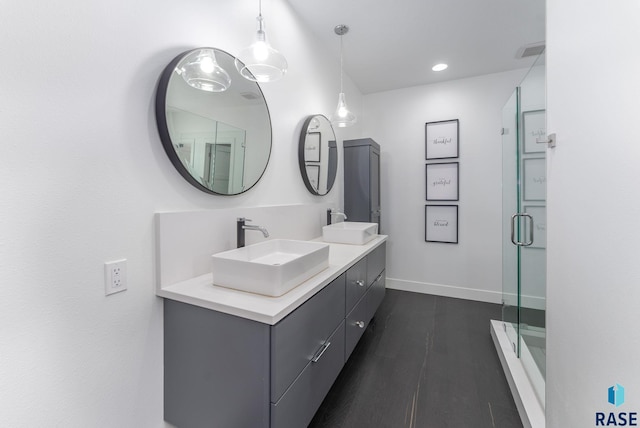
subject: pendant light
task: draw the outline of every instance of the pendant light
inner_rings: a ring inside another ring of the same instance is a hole
[[[231,80],[227,72],[217,63],[214,50],[209,48],[204,48],[198,50],[191,54],[186,58],[184,64],[177,69],[187,84],[192,87],[201,90],[209,92],[222,92],[227,90],[231,84]]]
[[[258,28],[255,42],[251,45],[241,51],[235,61],[235,65],[239,73],[248,80],[259,82],[271,82],[282,78],[287,71],[288,65],[284,56],[270,45],[266,39],[265,25],[261,10],[261,0],[259,0]]]
[[[340,36],[340,91],[336,110],[331,117],[331,122],[338,127],[346,127],[351,126],[357,122],[357,117],[351,112],[349,110],[347,106],[343,89],[343,41],[342,36],[349,32],[349,27],[345,25],[337,25],[334,29],[335,33]]]

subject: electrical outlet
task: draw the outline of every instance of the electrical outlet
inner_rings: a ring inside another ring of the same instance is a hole
[[[126,259],[114,261],[105,263],[105,295],[108,295],[127,290],[126,273]]]

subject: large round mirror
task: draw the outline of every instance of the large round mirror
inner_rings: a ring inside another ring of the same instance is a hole
[[[337,171],[338,153],[335,134],[332,126],[329,120],[323,115],[314,115],[307,118],[303,124],[299,142],[299,164],[302,177],[306,187],[312,193],[316,195],[326,195],[331,189],[335,181]]]
[[[159,83],[156,99],[156,116],[158,129],[163,146],[173,165],[188,182],[204,192],[222,195],[235,195],[246,191],[257,183],[265,171],[270,156],[272,139],[271,123],[266,101],[258,84],[242,77],[236,70],[233,56],[221,50],[210,48],[199,48],[179,54],[164,70]]]

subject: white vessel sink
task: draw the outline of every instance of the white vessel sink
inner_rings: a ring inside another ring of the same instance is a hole
[[[354,222],[341,222],[328,225],[323,227],[323,241],[328,242],[361,245],[368,242],[378,235],[378,223]]]
[[[324,243],[281,239],[274,239],[265,242],[219,253],[212,256],[212,262],[213,284],[220,286],[273,297],[281,296],[323,270],[328,267],[329,245]]]

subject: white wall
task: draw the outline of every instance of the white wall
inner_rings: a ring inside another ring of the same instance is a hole
[[[364,135],[371,137],[381,145],[382,159],[382,225],[385,234],[389,234],[387,264],[387,287],[500,303],[502,297],[501,258],[501,208],[502,204],[501,183],[501,109],[526,73],[525,69],[472,78],[369,95],[364,96]],[[460,119],[460,144],[459,240],[459,244],[425,243],[425,122]]]
[[[340,186],[324,198],[313,197],[306,190],[299,175],[297,159],[298,134],[305,115],[317,113],[330,115],[336,105],[339,84],[334,55],[323,51],[283,0],[265,0],[262,5],[271,42],[289,59],[290,71],[283,81],[262,86],[272,115],[274,144],[270,164],[261,182],[247,194],[233,197],[216,197],[200,192],[186,183],[170,164],[159,142],[153,111],[155,85],[165,65],[181,51],[200,46],[215,46],[233,54],[252,41],[258,2],[213,0],[88,2],[77,0],[56,2],[27,0],[4,2],[0,16],[0,48],[4,63],[0,76],[0,135],[4,145],[0,168],[0,425],[15,427],[55,426],[76,427],[162,427],[162,301],[155,297],[153,213],[160,211],[342,201]],[[126,257],[128,265],[128,291],[104,297],[103,262]],[[361,96],[347,78],[345,88],[354,109],[360,114]],[[361,136],[359,127],[337,132],[339,138]]]
[[[595,412],[640,412],[640,337],[638,333],[640,292],[640,202],[637,197],[640,186],[640,129],[639,125],[640,61],[637,44],[640,39],[640,4],[636,1],[591,3],[575,0],[547,0],[547,81],[548,131],[557,133],[557,147],[548,153],[547,387],[546,392],[547,428],[595,426]],[[607,403],[607,388],[617,383],[626,387],[626,403],[618,409]]]

